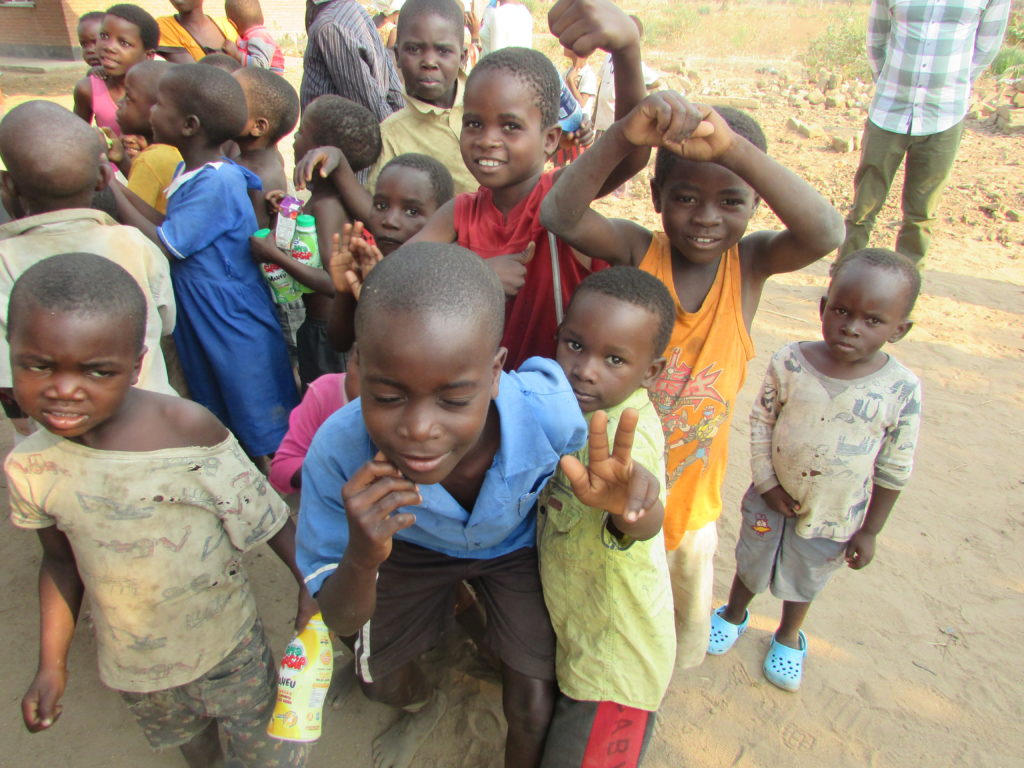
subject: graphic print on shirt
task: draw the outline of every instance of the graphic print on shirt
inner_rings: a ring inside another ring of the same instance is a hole
[[[673,467],[669,466],[668,486],[672,486],[688,466],[698,461],[703,463],[702,471],[707,470],[710,447],[720,428],[729,418],[730,406],[714,386],[723,369],[713,362],[696,373],[684,362],[680,361],[680,347],[672,348],[671,355],[651,394],[651,399],[661,416],[665,437],[667,463],[677,448],[692,444],[692,450]],[[687,408],[692,409],[693,416],[700,415],[695,421],[688,417]]]

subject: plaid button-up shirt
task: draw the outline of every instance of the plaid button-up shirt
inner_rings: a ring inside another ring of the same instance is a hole
[[[881,129],[901,134],[929,135],[943,131],[957,124],[967,112],[972,83],[991,62],[999,49],[1008,21],[1010,0],[873,0],[870,12],[867,39],[868,57],[876,80],[876,90],[868,118]]]

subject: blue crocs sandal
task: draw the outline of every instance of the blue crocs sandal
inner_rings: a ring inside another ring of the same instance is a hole
[[[726,620],[720,616],[728,605],[724,605],[715,610],[711,618],[711,624],[708,653],[714,655],[722,655],[729,651],[739,637],[747,628],[750,619],[749,611],[745,612],[743,621],[737,625]]]
[[[768,654],[763,662],[763,672],[768,681],[781,689],[791,692],[797,691],[801,683],[804,659],[807,654],[807,641],[804,633],[800,630],[799,635],[800,649],[795,649],[779,643],[773,634]]]

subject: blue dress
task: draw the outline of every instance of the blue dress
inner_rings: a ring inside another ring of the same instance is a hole
[[[210,410],[234,433],[249,455],[258,456],[275,452],[288,427],[288,415],[299,400],[287,351],[274,310],[269,289],[250,253],[249,238],[258,227],[247,189],[261,189],[261,181],[248,170],[226,159],[177,176],[168,189],[166,220],[158,229],[159,238],[175,258],[170,267],[178,311],[174,337],[191,397]]]

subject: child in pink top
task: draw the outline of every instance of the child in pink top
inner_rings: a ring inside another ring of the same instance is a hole
[[[226,0],[225,11],[228,19],[238,32],[240,38],[236,41],[226,40],[221,49],[245,66],[253,66],[270,70],[279,73],[284,73],[285,60],[281,49],[265,26],[261,7],[258,0]]]
[[[300,404],[293,409],[289,418],[289,428],[272,460],[269,478],[271,485],[280,493],[284,495],[296,492],[301,488],[301,468],[310,444],[317,430],[333,413],[358,396],[358,374],[349,377],[347,373],[333,373],[322,375],[310,384]],[[349,364],[349,372],[354,371],[353,362]]]

